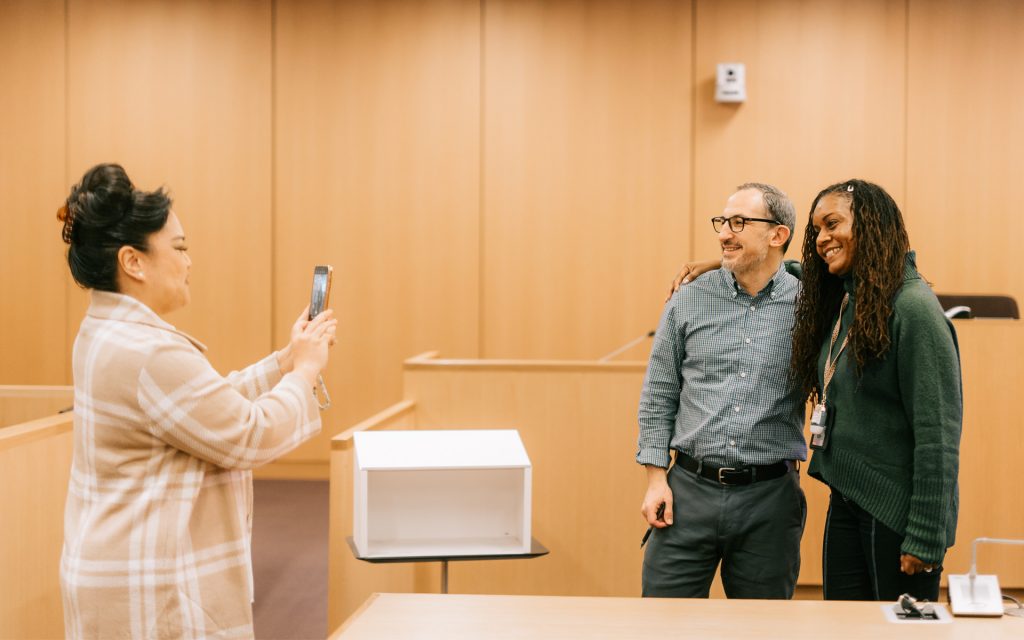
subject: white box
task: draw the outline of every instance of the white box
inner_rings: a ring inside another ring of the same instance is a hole
[[[360,558],[405,558],[506,555],[531,552],[531,464],[517,430],[418,430],[355,433],[354,438],[354,526],[353,539]]]

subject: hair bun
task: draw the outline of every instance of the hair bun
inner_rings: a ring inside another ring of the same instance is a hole
[[[92,168],[83,177],[81,182],[73,186],[64,206],[59,210],[57,216],[64,224],[62,235],[64,242],[72,244],[76,227],[81,228],[106,228],[118,223],[133,210],[135,189],[123,168],[116,164],[102,164]]]

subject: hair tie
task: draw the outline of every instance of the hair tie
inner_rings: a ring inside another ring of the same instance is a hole
[[[847,186],[846,191],[849,192],[853,192],[854,190],[854,186],[851,184]]]
[[[71,244],[71,241],[75,217],[73,210],[71,210],[66,203],[57,210],[57,219],[63,223],[62,236],[63,241],[67,244]]]

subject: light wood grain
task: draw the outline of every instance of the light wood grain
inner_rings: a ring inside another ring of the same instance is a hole
[[[67,348],[65,332],[64,263],[61,227],[54,215],[66,196],[64,180],[65,135],[64,2],[60,0],[13,0],[0,3],[0,106],[0,243],[0,384],[62,384],[66,382]]]
[[[0,385],[0,428],[18,424],[39,418],[56,414],[58,411],[69,408],[73,405],[74,395],[72,387],[64,386],[38,386]]]
[[[561,358],[596,359],[653,328],[658,317],[665,285],[688,250],[691,124],[691,9],[689,0],[532,2],[496,0],[485,3],[484,26],[483,149],[481,351],[487,358]]]
[[[63,613],[58,571],[63,539],[63,516],[72,456],[72,413],[0,429],[0,518],[4,522],[0,529],[0,628],[1,638],[48,638],[63,637]]]
[[[420,563],[384,564],[372,564],[356,559],[347,544],[345,539],[353,533],[353,488],[354,468],[352,435],[357,432],[397,429],[411,429],[415,427],[415,403],[402,402],[347,430],[332,440],[330,475],[328,618],[328,629],[335,628],[356,610],[369,594],[376,590],[427,592],[437,591],[438,571],[436,567]]]
[[[632,595],[639,592],[640,540],[646,528],[638,512],[645,485],[644,470],[634,462],[636,447],[636,411],[644,368],[641,363],[632,363],[631,371],[595,365],[588,370],[494,368],[464,371],[442,367],[405,371],[405,394],[416,401],[418,429],[505,428],[518,429],[533,466],[533,535],[552,552],[538,559],[492,562],[461,562],[450,565],[450,592],[477,593]]]
[[[275,473],[324,473],[330,434],[400,398],[400,359],[429,346],[455,357],[597,358],[654,327],[664,288],[680,261],[719,253],[708,220],[738,182],[754,178],[776,183],[795,199],[801,228],[812,196],[828,183],[855,175],[878,181],[903,205],[921,266],[940,291],[1024,293],[1010,258],[1018,217],[997,214],[1022,167],[1013,150],[1024,144],[1019,83],[1010,82],[1021,50],[1021,5],[1006,0],[817,2],[748,0],[512,2],[503,0],[259,2],[12,0],[0,6],[0,79],[14,97],[0,105],[0,193],[5,233],[0,234],[0,383],[69,383],[70,348],[87,299],[68,279],[53,211],[85,169],[99,161],[122,161],[142,188],[168,185],[192,241],[194,303],[170,320],[211,345],[210,358],[221,371],[245,365],[282,343],[307,296],[312,264],[331,261],[338,268],[334,296],[343,331],[326,378],[338,402],[325,416],[325,435],[298,451]],[[717,105],[711,95],[716,62],[746,62],[749,100],[743,105]],[[619,359],[644,358],[645,344]]]
[[[585,638],[597,640],[647,640],[654,635],[674,637],[678,628],[685,628],[687,637],[761,640],[767,638],[859,640],[864,638],[933,639],[1019,638],[1024,631],[1024,619],[1005,617],[998,620],[957,617],[951,624],[897,625],[885,621],[880,603],[852,602],[725,600],[439,595],[379,593],[370,603],[329,638],[333,640],[377,640],[381,638],[404,638],[456,640],[486,638],[492,640]]]
[[[720,214],[727,198],[743,181],[771,182],[789,195],[797,208],[797,232],[788,252],[798,258],[812,198],[825,186],[856,176],[882,184],[902,205],[905,170],[905,0],[869,0],[853,3],[836,0],[805,2],[798,0],[696,0],[695,53],[695,103],[693,249],[696,258],[716,257],[720,252],[709,218]],[[745,62],[748,100],[740,105],[714,102],[716,64],[723,62]]]
[[[171,191],[175,210],[184,226],[192,259],[190,306],[166,319],[210,346],[209,359],[222,372],[243,367],[266,355],[271,349],[271,51],[271,0],[230,0],[214,3],[198,1],[68,0],[68,97],[67,186],[78,180],[87,169],[100,162],[120,162],[138,187],[149,191],[165,184]],[[88,297],[71,284],[69,291],[68,337],[75,337]]]
[[[1024,85],[1017,81],[1024,56],[1024,4],[1010,0],[989,0],[967,3],[950,0],[911,0],[908,49],[907,160],[907,197],[905,211],[912,244],[919,252],[919,267],[940,292],[1011,294],[1024,303],[1024,281],[1019,274],[1019,238],[1024,232],[1024,218],[1015,212],[1016,191],[1024,174],[1024,114],[1019,107],[1024,101]]]
[[[338,341],[324,376],[336,403],[324,415],[324,433],[288,456],[287,460],[327,460],[328,440],[341,428],[390,405],[400,397],[400,361],[430,347],[472,358],[478,352],[480,2],[465,0],[426,2],[335,1],[279,2],[276,9],[274,207],[274,323],[276,340],[285,342],[292,322],[307,302],[313,265],[326,262],[335,266],[331,302],[339,317]]]
[[[1020,416],[1015,398],[1020,397],[1019,382],[1024,379],[1024,364],[1019,357],[1006,358],[1006,354],[1024,354],[1024,328],[1019,321],[979,319],[955,321],[959,341],[963,376],[964,414],[959,477],[960,487],[960,512],[956,543],[944,561],[946,573],[967,573],[970,567],[971,540],[981,536],[1024,539],[1024,494],[1020,490],[1018,467],[1024,456],[1024,432],[1019,428]],[[1003,587],[1024,587],[1024,547],[982,545],[979,550],[978,569],[980,573],[997,573]]]
[[[401,416],[405,429],[513,428],[519,431],[533,466],[533,535],[552,551],[548,556],[531,560],[458,562],[450,564],[449,587],[452,593],[490,593],[606,596],[639,596],[642,555],[638,544],[645,528],[637,510],[645,487],[644,473],[634,462],[636,446],[636,409],[645,368],[643,363],[530,362],[438,359],[425,355],[408,360],[404,376],[404,402],[359,425],[360,431]],[[1001,399],[1011,396],[1024,371],[1003,367],[1004,377],[991,375],[1001,352],[1024,350],[1024,334],[1018,321],[958,321],[966,406],[960,471],[961,503],[957,543],[946,557],[946,573],[965,573],[969,567],[970,541],[977,536],[1024,537],[1019,515],[1024,506],[1013,477],[1017,460],[1024,456],[1024,438],[1013,428],[1012,408]],[[338,557],[351,561],[343,536],[351,535],[352,466],[349,436],[355,429],[335,439],[332,460],[331,628],[341,622],[337,615],[354,610],[385,578],[380,568],[362,567],[356,580]],[[829,494],[826,485],[804,476],[801,483],[807,496],[808,518],[801,546],[801,585],[821,585],[821,547]],[[985,547],[979,560],[982,572],[997,572],[1004,587],[1024,587],[1024,556],[1014,548]],[[411,564],[403,570],[389,565],[387,579],[402,579],[406,590],[415,578]],[[724,595],[717,581],[711,597]]]

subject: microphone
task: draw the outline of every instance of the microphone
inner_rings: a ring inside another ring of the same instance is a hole
[[[944,311],[944,315],[949,319],[960,318],[973,318],[974,316],[971,308],[963,305],[959,305],[950,308]]]
[[[605,362],[626,351],[646,339],[654,337],[656,332],[654,329],[648,332],[626,343],[626,344],[599,358],[598,362]]]
[[[977,551],[979,543],[1007,544],[1012,545],[1024,545],[1024,540],[980,537],[972,542],[971,564],[968,575],[948,575],[948,582],[950,602],[954,615],[995,616],[1001,616],[1005,613],[1016,616],[1024,616],[1024,609],[1013,609],[1008,612],[1004,612],[1002,601],[1003,599],[996,575],[977,575]]]

